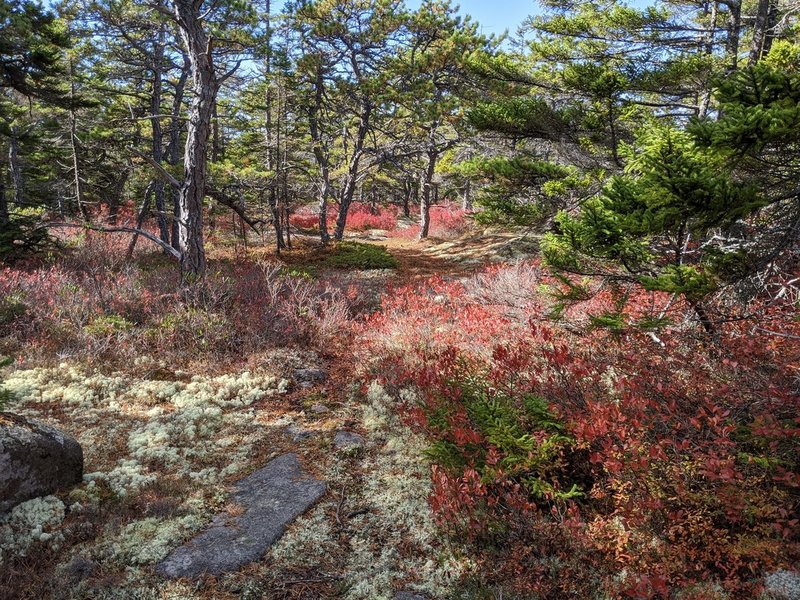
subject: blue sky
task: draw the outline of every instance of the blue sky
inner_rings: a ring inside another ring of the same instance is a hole
[[[460,4],[462,14],[470,14],[483,28],[483,34],[500,34],[507,29],[512,36],[516,33],[517,27],[529,16],[536,14],[541,10],[536,0],[453,0],[453,4]],[[407,5],[412,8],[417,8],[421,0],[407,0]]]

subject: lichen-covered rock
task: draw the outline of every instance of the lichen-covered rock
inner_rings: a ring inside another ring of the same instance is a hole
[[[336,448],[341,450],[358,449],[363,447],[365,443],[364,438],[359,434],[349,431],[342,430],[336,433],[334,440],[334,445]]]
[[[0,512],[4,512],[27,500],[51,494],[55,491],[81,483],[83,472],[83,453],[80,445],[74,438],[55,428],[40,422],[31,420],[9,413],[0,413]]]
[[[294,370],[294,379],[296,383],[302,387],[310,387],[315,384],[322,383],[327,380],[328,375],[325,370],[316,368],[303,368]]]
[[[406,591],[401,591],[396,593],[393,600],[425,600],[425,597],[421,595]]]
[[[206,574],[217,575],[236,570],[247,564],[258,560],[283,533],[287,525],[312,505],[326,491],[326,484],[303,472],[297,454],[286,454],[273,460],[264,467],[238,482],[235,487],[233,500],[243,511],[238,517],[223,513],[216,516],[207,530],[173,552],[155,568],[162,575],[169,578],[195,577]]]
[[[779,570],[766,576],[764,581],[765,585],[765,592],[768,598],[772,600],[800,600],[800,572],[785,570]]]

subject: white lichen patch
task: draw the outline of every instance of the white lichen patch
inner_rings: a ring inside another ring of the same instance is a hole
[[[57,369],[35,369],[11,373],[6,381],[7,388],[19,399],[15,404],[15,410],[33,418],[41,418],[48,405],[56,404],[70,422],[70,430],[86,450],[87,460],[92,471],[86,478],[88,482],[106,480],[115,494],[122,497],[137,493],[156,479],[158,474],[168,474],[209,484],[218,484],[226,477],[247,468],[246,460],[254,448],[273,429],[261,419],[257,422],[252,403],[287,389],[286,381],[270,375],[258,375],[248,371],[211,377],[195,376],[189,381],[154,381],[117,375],[89,374],[68,365],[62,365]],[[227,464],[221,467],[216,463],[223,455]]]
[[[423,456],[424,440],[402,425],[390,408],[398,403],[374,383],[370,389],[365,418],[385,422],[385,429],[372,431],[379,446],[368,453],[363,467],[369,475],[364,482],[364,499],[374,508],[358,520],[352,542],[348,571],[354,575],[353,584],[346,597],[353,600],[372,598],[391,598],[396,585],[425,592],[433,597],[446,597],[466,566],[446,549],[439,548],[436,541],[439,537],[428,503],[431,488],[429,466]]]
[[[295,523],[290,535],[285,535],[273,546],[272,555],[279,563],[307,566],[314,566],[324,561],[329,551],[329,547],[332,542],[332,527],[324,506],[320,505],[306,515],[299,518]]]
[[[150,567],[209,522],[212,514],[227,501],[228,479],[252,468],[252,457],[284,430],[280,414],[253,407],[255,402],[286,389],[288,383],[276,377],[248,372],[215,376],[181,377],[182,381],[156,381],[117,374],[88,373],[66,364],[54,369],[22,370],[10,373],[4,382],[15,397],[14,412],[55,424],[76,437],[83,447],[86,473],[83,484],[70,491],[70,502],[81,505],[80,515],[112,515],[115,506],[157,506],[165,493],[168,498],[164,508],[131,522],[110,517],[98,536],[71,549],[95,558],[101,564],[127,570]],[[0,522],[0,552],[22,554],[36,541],[57,542],[57,527],[64,517],[64,505],[53,497],[21,505]],[[178,499],[180,508],[168,504]]]
[[[192,514],[171,519],[148,518],[130,523],[117,532],[106,536],[104,541],[94,552],[96,558],[113,561],[123,566],[137,566],[155,563],[163,559],[176,547],[205,524],[206,520],[198,515]]]
[[[361,408],[361,421],[368,434],[364,451],[357,456],[333,455],[323,476],[333,493],[333,498],[296,522],[272,550],[272,557],[278,566],[288,569],[312,567],[321,564],[338,550],[345,557],[339,567],[343,575],[344,597],[350,600],[391,600],[398,589],[416,590],[436,598],[447,597],[459,577],[469,566],[437,542],[437,530],[427,501],[431,490],[429,465],[423,457],[424,442],[400,422],[394,410],[399,401],[387,394],[377,382],[368,388],[366,402]],[[349,538],[344,552],[340,551],[342,530]],[[364,477],[354,478],[355,464]],[[407,391],[401,399],[413,400]],[[340,524],[332,514],[339,514]]]
[[[53,495],[41,498],[36,498],[22,503],[13,508],[8,514],[0,515],[0,565],[13,556],[26,556],[30,547],[36,543],[46,543],[51,546],[57,546],[63,538],[57,530],[65,518],[65,508],[64,503]]]

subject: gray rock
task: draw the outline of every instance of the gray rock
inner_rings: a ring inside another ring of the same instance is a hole
[[[303,429],[298,426],[294,424],[290,424],[286,430],[287,434],[291,437],[294,442],[300,442],[311,438],[314,434],[314,432],[310,430]]]
[[[321,383],[327,380],[328,375],[325,370],[316,368],[304,368],[300,369],[296,369],[293,376],[296,383],[303,387],[310,387],[316,384]]]
[[[81,483],[83,474],[83,453],[80,445],[74,438],[51,426],[10,413],[0,413],[0,512],[8,511],[19,503],[38,497],[50,495],[55,491]]]
[[[205,574],[217,575],[236,570],[245,565],[261,558],[266,551],[285,531],[286,526],[313,504],[326,490],[326,484],[303,472],[296,454],[290,453],[278,457],[259,470],[235,484],[232,499],[245,511],[237,517],[226,513],[216,515],[208,529],[174,551],[155,568],[158,573],[168,578],[195,577]]]
[[[395,594],[394,600],[427,600],[424,596],[411,592],[407,591],[400,591]]]
[[[85,579],[94,575],[99,566],[96,562],[79,555],[74,557],[66,567],[66,572],[75,580],[79,581]]]
[[[364,437],[356,433],[348,431],[340,431],[336,433],[334,440],[334,444],[337,449],[354,449],[363,447],[365,443]]]
[[[316,414],[320,415],[329,412],[329,409],[325,406],[321,404],[315,404],[310,407],[310,411]]]
[[[765,592],[768,598],[775,600],[800,600],[800,572],[785,570],[779,570],[766,576],[764,581],[765,587]]]

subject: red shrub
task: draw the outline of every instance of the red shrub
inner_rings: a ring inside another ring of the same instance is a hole
[[[680,590],[694,598],[715,598],[714,581],[734,598],[754,598],[762,571],[797,562],[800,555],[798,518],[800,403],[795,381],[798,350],[788,351],[787,338],[748,335],[743,323],[729,328],[714,351],[677,330],[660,333],[661,344],[634,330],[611,334],[600,328],[581,333],[566,311],[564,327],[539,323],[553,303],[531,293],[510,312],[499,300],[494,281],[505,278],[499,289],[510,289],[505,267],[462,284],[433,280],[420,287],[394,290],[384,298],[384,312],[372,318],[363,332],[364,351],[379,360],[381,374],[393,388],[413,388],[418,399],[402,407],[408,422],[431,439],[434,492],[431,502],[443,525],[476,542],[473,546],[485,584],[548,597],[586,597],[587,589],[614,597],[665,598]],[[615,307],[614,294],[602,293],[584,302],[583,311],[598,314]],[[633,320],[662,305],[663,298],[642,295],[627,312]],[[795,333],[798,324],[784,318],[782,326]],[[528,277],[528,270],[518,270],[516,277]]]
[[[347,229],[354,230],[365,230],[374,229],[392,231],[396,229],[397,225],[397,214],[395,209],[381,207],[374,209],[366,204],[355,203],[351,206],[348,218],[347,225]]]
[[[430,224],[429,235],[432,237],[447,238],[456,237],[466,232],[469,228],[470,223],[467,217],[467,213],[458,207],[447,205],[442,206],[432,206],[430,210]],[[419,237],[420,227],[418,223],[409,227],[397,230],[396,236],[408,239],[413,239]]]

